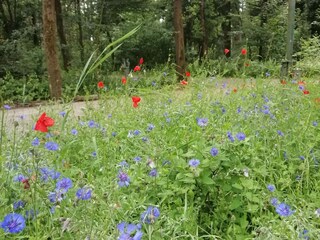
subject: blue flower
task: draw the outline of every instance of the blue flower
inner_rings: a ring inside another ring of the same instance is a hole
[[[58,114],[63,117],[66,115],[66,112],[64,111],[62,111]]]
[[[235,140],[230,131],[228,131],[227,134],[228,137],[231,142],[234,142]]]
[[[157,218],[159,218],[160,214],[160,212],[158,208],[156,207],[149,206],[146,211],[141,214],[141,220],[143,223],[152,224],[154,223]]]
[[[316,208],[315,215],[318,217],[320,217],[320,208],[318,208],[317,210]]]
[[[25,220],[23,216],[17,213],[10,213],[5,216],[3,222],[1,222],[1,227],[5,232],[10,233],[18,233],[22,231],[25,227]]]
[[[155,168],[154,168],[149,172],[149,176],[153,177],[157,177],[158,175],[157,169]]]
[[[141,226],[140,224],[134,225],[136,224],[130,224],[125,222],[121,222],[121,223],[117,225],[117,229],[119,230],[120,234],[118,240],[141,240],[143,235],[143,233],[141,230]]]
[[[226,109],[223,107],[221,107],[221,110],[223,114],[226,113]]]
[[[139,130],[134,130],[133,133],[133,135],[137,136],[138,135],[142,132]]]
[[[36,137],[32,142],[32,144],[31,142],[32,146],[39,146],[40,145],[40,141],[39,138]]]
[[[208,118],[197,118],[196,121],[197,119],[197,123],[200,127],[204,127],[208,125]]]
[[[20,208],[23,208],[24,207],[26,203],[21,200],[18,201],[13,203],[13,209],[16,210]]]
[[[120,162],[119,165],[119,166],[124,167],[129,167],[129,164],[124,160]]]
[[[276,198],[272,198],[270,201],[271,204],[276,207],[278,204],[278,199]]]
[[[244,133],[240,132],[236,134],[237,139],[240,141],[244,141],[246,137],[246,135]]]
[[[67,178],[64,178],[60,180],[56,183],[56,190],[61,190],[63,192],[67,192],[71,187],[72,189],[73,184],[71,179]]]
[[[3,105],[4,109],[9,110],[12,108],[8,105],[4,105],[4,107]]]
[[[97,155],[96,151],[95,151],[91,153],[91,156],[96,157]]]
[[[194,168],[198,166],[200,164],[200,160],[196,159],[191,159],[189,162],[189,166],[191,167],[195,167]]]
[[[270,184],[267,186],[267,188],[270,192],[274,192],[276,188],[275,187],[274,185]]]
[[[312,123],[314,127],[317,127],[318,125],[317,121],[313,121],[313,123]]]
[[[80,188],[76,193],[77,198],[81,200],[89,200],[91,197],[92,190],[88,188]]]
[[[96,121],[90,120],[88,122],[88,127],[90,128],[94,128],[98,125],[94,122]]]
[[[140,162],[142,158],[139,156],[135,157],[133,160],[136,162]]]
[[[54,203],[58,203],[62,201],[65,197],[65,191],[63,190],[64,191],[58,190],[54,191],[56,192],[51,192],[48,194],[48,198],[50,201],[50,202]]]
[[[142,137],[141,139],[142,141],[147,142],[149,140],[148,137]]]
[[[116,132],[112,132],[112,136],[114,137],[118,134]]]
[[[277,130],[278,135],[283,136],[284,136],[283,132],[279,130]]]
[[[118,183],[118,184],[120,187],[129,186],[130,182],[130,178],[129,177],[125,172],[121,171],[120,171],[118,175],[119,180]]]
[[[241,111],[241,107],[238,107],[237,109],[237,113],[240,113]]]
[[[53,142],[46,142],[45,144],[45,148],[48,150],[53,151],[57,151],[59,149],[59,145],[57,143]]]
[[[219,152],[217,148],[213,147],[210,151],[210,153],[213,157],[217,156]]]
[[[266,77],[270,77],[271,74],[268,72],[266,72],[265,75]]]
[[[305,159],[305,157],[303,156],[299,156],[300,160],[304,161]]]
[[[78,131],[76,129],[72,129],[71,132],[71,134],[76,135],[78,134]]]
[[[309,240],[310,238],[308,235],[309,231],[306,229],[305,229],[299,234],[299,238],[302,238],[306,240]]]
[[[20,174],[16,176],[15,176],[13,180],[15,182],[21,182],[27,178],[23,175],[21,174]]]
[[[292,211],[290,207],[289,205],[288,207],[288,205],[284,203],[281,203],[276,206],[276,211],[280,216],[287,217],[293,214],[296,211]]]
[[[151,131],[156,127],[152,124],[148,124],[148,125],[147,131]]]

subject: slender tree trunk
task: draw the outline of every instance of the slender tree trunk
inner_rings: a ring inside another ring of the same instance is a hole
[[[68,71],[69,68],[71,64],[71,58],[66,38],[64,29],[62,12],[61,1],[59,0],[55,0],[56,19],[57,23],[57,30],[59,38],[61,51],[63,62],[63,69],[67,71]]]
[[[182,0],[173,0],[174,2],[174,19],[175,41],[176,62],[176,69],[178,76],[178,80],[182,80],[184,77],[186,65],[185,56],[184,35],[183,23],[182,16]]]
[[[43,22],[43,30],[44,48],[46,57],[49,83],[50,95],[52,99],[57,100],[61,98],[62,92],[62,84],[61,73],[58,58],[56,42],[56,33],[57,29],[55,8],[54,0],[43,0],[42,10]]]
[[[78,39],[79,44],[80,48],[80,58],[82,63],[84,64],[85,62],[84,56],[84,52],[83,35],[82,24],[81,9],[80,0],[76,0],[76,12],[78,19],[77,23],[78,23],[79,34]]]
[[[200,18],[202,34],[202,39],[200,52],[199,57],[200,63],[203,57],[204,58],[205,58],[208,52],[208,35],[206,30],[205,7],[205,0],[200,0]]]
[[[230,57],[231,55],[231,49],[232,45],[231,38],[231,29],[232,31],[231,24],[231,18],[230,14],[231,10],[231,4],[230,0],[229,0],[225,2],[223,7],[222,10],[222,15],[226,16],[225,17],[225,21],[222,24],[223,39],[224,49],[228,49],[230,50],[226,55],[226,57]]]

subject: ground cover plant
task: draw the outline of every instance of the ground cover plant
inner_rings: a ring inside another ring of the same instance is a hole
[[[192,78],[192,73],[188,72],[185,80],[178,85],[157,89],[157,84],[141,89],[129,87],[140,79],[120,79],[123,94],[113,97],[105,86],[103,81],[97,83],[99,94],[98,107],[93,107],[89,101],[81,116],[74,116],[68,104],[62,105],[59,112],[43,107],[39,109],[39,115],[31,120],[21,116],[14,124],[4,121],[11,106],[2,106],[0,154],[0,239],[207,239],[317,239],[320,233],[320,184],[319,161],[320,157],[319,130],[320,113],[319,82],[310,80],[293,79],[280,81],[271,79],[253,78],[240,80],[205,77]],[[137,76],[142,73],[132,73]]]

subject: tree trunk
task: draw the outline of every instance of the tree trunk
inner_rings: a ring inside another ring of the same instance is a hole
[[[231,55],[231,49],[232,45],[231,38],[231,29],[232,31],[231,24],[231,18],[230,14],[231,10],[231,4],[230,0],[229,0],[225,2],[221,10],[222,10],[222,15],[225,16],[225,20],[222,24],[223,39],[224,49],[229,49],[230,51],[226,54],[226,57],[230,57]]]
[[[46,57],[49,83],[50,95],[52,99],[57,100],[61,98],[62,92],[62,84],[61,73],[58,59],[56,41],[56,30],[57,32],[56,25],[57,27],[56,20],[55,7],[54,0],[43,0],[42,10],[43,22],[43,32],[44,48]]]
[[[79,32],[78,40],[80,48],[80,58],[82,63],[84,64],[85,62],[84,56],[84,52],[83,35],[82,24],[81,9],[80,0],[76,0],[76,11],[78,22],[77,20]]]
[[[200,0],[200,18],[202,34],[202,39],[200,52],[199,59],[201,63],[202,58],[205,58],[208,52],[208,35],[206,30],[205,17],[205,0]]]
[[[61,2],[60,0],[55,0],[56,22],[57,20],[57,30],[59,38],[61,51],[63,63],[63,69],[67,71],[68,71],[69,68],[71,64],[71,58],[64,30],[63,21],[62,11]]]
[[[183,23],[182,18],[182,0],[173,0],[174,2],[174,19],[175,41],[176,62],[176,71],[178,75],[178,80],[182,80],[184,77],[186,65],[185,56],[184,35]]]

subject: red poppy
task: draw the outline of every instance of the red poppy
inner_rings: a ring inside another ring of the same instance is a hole
[[[139,66],[135,66],[134,71],[133,69],[134,72],[142,70],[141,69],[141,67]]]
[[[288,83],[284,80],[282,80],[279,82],[283,85],[287,84]]]
[[[311,93],[307,90],[303,90],[303,94],[307,95],[307,94]]]
[[[124,78],[123,76],[121,80],[123,85],[125,85],[127,81],[125,77]]]
[[[46,115],[45,111],[39,118],[36,123],[34,130],[44,132],[48,132],[48,127],[50,127],[54,125],[54,120],[51,118],[46,116]]]
[[[299,86],[304,85],[305,85],[305,82],[303,81],[299,81],[298,84]]]
[[[235,94],[237,92],[237,88],[234,88],[233,91]]]
[[[247,53],[247,51],[244,47],[241,51],[241,52],[242,55],[246,55]]]
[[[144,62],[144,59],[142,58],[140,58],[139,63],[141,66]]]
[[[230,50],[226,48],[225,50],[224,48],[224,53],[227,54],[231,51]]]
[[[24,179],[20,182],[22,182],[24,186],[24,189],[29,189],[30,188],[30,184],[28,179]]]
[[[104,83],[101,81],[97,83],[98,88],[101,88],[99,89],[104,88]]]
[[[138,104],[141,100],[141,98],[137,96],[133,96],[132,99],[134,109],[135,108],[139,107],[138,106]]]
[[[188,85],[188,82],[184,80],[183,80],[179,83],[182,85]]]
[[[184,73],[186,74],[186,77],[190,77],[191,75],[191,73],[189,72]]]

